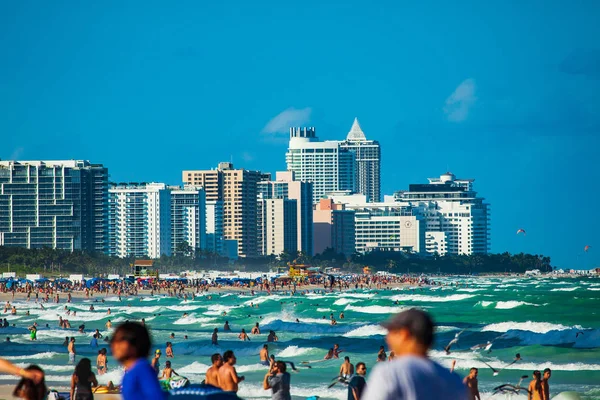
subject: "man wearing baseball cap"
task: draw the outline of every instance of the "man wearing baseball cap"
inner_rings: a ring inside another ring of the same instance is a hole
[[[386,341],[390,350],[394,352],[395,359],[389,362],[379,363],[375,366],[369,378],[362,400],[389,400],[393,399],[414,400],[444,399],[449,400],[468,400],[468,393],[460,377],[428,358],[427,353],[433,342],[434,324],[431,318],[426,312],[416,309],[409,309],[396,315],[382,325],[388,330]]]

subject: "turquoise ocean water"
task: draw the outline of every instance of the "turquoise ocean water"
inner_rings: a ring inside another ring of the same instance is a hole
[[[105,297],[105,303],[95,303],[100,297],[69,304],[70,309],[77,310],[77,316],[66,316],[63,303],[47,305],[44,311],[32,302],[16,301],[18,316],[4,315],[14,327],[0,329],[0,355],[22,365],[37,363],[46,371],[51,386],[67,386],[74,367],[67,365],[68,355],[62,344],[66,335],[76,337],[78,357],[88,356],[94,363],[98,348],[91,348],[89,344],[93,330],[97,328],[105,335],[111,335],[104,327],[108,318],[115,323],[144,318],[151,329],[156,348],[163,350],[162,366],[165,360],[164,351],[167,340],[174,343],[174,369],[194,382],[200,382],[210,363],[210,354],[232,349],[238,357],[237,372],[247,378],[240,386],[240,396],[246,398],[268,398],[270,393],[262,389],[262,379],[267,369],[259,364],[258,353],[265,341],[269,329],[275,330],[280,340],[269,344],[270,350],[279,359],[295,362],[300,371],[292,375],[292,393],[297,399],[319,394],[323,398],[346,399],[346,388],[339,384],[328,390],[327,386],[337,374],[342,360],[331,360],[312,363],[310,369],[301,367],[301,361],[321,361],[327,350],[336,342],[353,363],[364,361],[370,369],[374,365],[379,346],[384,345],[385,330],[377,325],[394,313],[410,307],[420,307],[432,313],[437,324],[436,342],[430,356],[447,367],[456,358],[458,374],[465,375],[472,366],[479,367],[480,388],[487,399],[492,388],[503,383],[516,383],[520,376],[549,366],[553,371],[551,392],[576,391],[588,398],[600,398],[600,278],[520,278],[440,278],[446,284],[458,282],[459,286],[408,288],[396,290],[360,290],[292,296],[284,293],[268,296],[231,293],[211,294],[213,298],[199,297],[192,301],[160,296],[137,298]],[[99,378],[101,382],[119,382],[123,370],[109,357],[109,373]],[[251,335],[252,342],[242,342],[236,337],[243,327],[249,333],[256,322],[260,323],[262,335]],[[499,370],[513,359],[517,352],[524,358],[495,377],[484,362]],[[446,356],[443,347],[462,329],[457,350]],[[472,352],[469,347],[494,340],[491,353]],[[31,342],[26,328],[36,320],[40,326],[37,342]],[[73,329],[67,330],[57,328],[58,315],[70,319]],[[219,328],[219,347],[211,346],[210,339],[214,327]],[[227,319],[233,332],[225,334],[221,328]],[[81,335],[75,331],[81,323],[85,323],[87,333]],[[0,383],[15,382],[10,376],[0,376]],[[331,326],[328,319],[333,312],[339,324]],[[97,311],[88,311],[92,302]],[[337,318],[343,310],[346,319]],[[8,335],[12,343],[3,342]],[[175,333],[175,339],[169,339],[170,333]],[[105,314],[110,306],[112,315]],[[31,316],[23,315],[28,308]]]

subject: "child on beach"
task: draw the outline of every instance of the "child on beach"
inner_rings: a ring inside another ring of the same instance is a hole
[[[133,322],[127,322],[117,327],[111,341],[111,348],[113,355],[124,367],[126,371],[122,380],[122,385],[121,394],[124,400],[164,400],[166,396],[164,392],[162,391],[155,371],[147,360],[152,345],[149,333],[143,325]]]

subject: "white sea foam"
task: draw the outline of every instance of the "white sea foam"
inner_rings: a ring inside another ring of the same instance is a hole
[[[173,322],[173,324],[178,325],[199,324],[209,323],[215,321],[215,318],[205,317],[196,317],[195,314],[191,314],[185,317],[182,317]]]
[[[42,352],[44,353],[39,353],[31,355],[15,356],[3,356],[3,358],[10,360],[29,360],[50,359],[61,354],[54,352]]]
[[[366,325],[352,330],[348,332],[343,335],[345,337],[367,337],[377,335],[386,335],[388,330],[379,325]]]
[[[474,292],[483,291],[486,289],[480,288],[459,288],[461,289],[457,289],[457,291],[466,292]]]
[[[477,295],[463,294],[455,294],[447,296],[434,296],[414,294],[405,294],[401,295],[396,295],[389,298],[394,301],[403,301],[426,302],[438,302],[459,301],[468,299],[476,296]]]
[[[568,330],[573,328],[571,327],[560,324],[556,324],[545,322],[536,322],[528,321],[526,322],[505,322],[490,324],[483,327],[481,331],[484,332],[492,331],[495,332],[507,332],[510,330],[517,330],[528,331],[538,333],[545,333],[556,330]],[[576,328],[581,330],[581,327]]]
[[[321,312],[332,312],[333,310],[329,308],[317,308],[316,311]]]
[[[210,366],[196,361],[195,361],[191,364],[177,369],[178,372],[185,375],[186,374],[205,374],[206,372]]]
[[[379,314],[388,314],[397,313],[407,309],[403,307],[383,306],[376,305],[368,306],[359,306],[347,305],[345,310],[358,312],[362,313]]]
[[[496,309],[512,309],[521,306],[526,305],[533,306],[537,306],[537,305],[530,303],[519,301],[500,301],[496,303]]]
[[[580,287],[575,287],[557,288],[551,289],[551,291],[564,291],[569,292],[577,290]]]
[[[332,304],[334,305],[338,305],[338,306],[350,304],[357,302],[361,300],[346,298],[339,298]]]
[[[315,396],[322,398],[333,399],[347,399],[348,388],[344,385],[337,385],[333,388],[329,388],[325,385],[293,385],[292,383],[290,390],[292,396],[295,397],[305,398]],[[238,394],[241,398],[261,399],[271,399],[270,392],[265,391],[261,385],[248,383],[241,384]]]
[[[310,347],[288,346],[283,350],[279,353],[277,355],[278,358],[285,357],[294,357],[306,354],[315,350],[317,349]]]
[[[167,306],[166,308],[173,311],[191,311],[196,310],[202,306],[199,305],[184,305],[180,306]]]

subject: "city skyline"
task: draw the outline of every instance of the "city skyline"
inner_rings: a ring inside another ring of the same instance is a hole
[[[1,139],[0,159],[88,159],[108,166],[113,181],[151,181],[180,184],[179,173],[185,169],[206,168],[231,159],[238,167],[272,172],[284,170],[288,126],[316,126],[321,140],[343,140],[356,116],[369,139],[378,140],[384,152],[381,170],[381,194],[389,194],[447,171],[477,179],[478,190],[492,205],[492,252],[510,251],[547,254],[558,267],[591,268],[600,262],[596,244],[600,242],[592,200],[598,193],[592,177],[600,176],[600,166],[593,162],[600,140],[599,52],[595,40],[600,34],[595,18],[599,4],[534,3],[516,6],[498,4],[493,10],[481,3],[436,4],[434,12],[425,4],[390,4],[380,7],[350,2],[344,5],[308,1],[291,13],[289,5],[271,3],[268,15],[243,2],[235,5],[236,13],[219,4],[164,7],[150,2],[142,11],[134,4],[103,7],[103,13],[90,4],[48,5],[3,4],[0,16],[0,47],[7,61],[0,66]],[[515,233],[520,228],[527,230],[527,238]],[[567,215],[555,214],[571,204]],[[544,18],[538,18],[538,9],[544,9]],[[587,245],[593,246],[587,254],[582,249]]]

